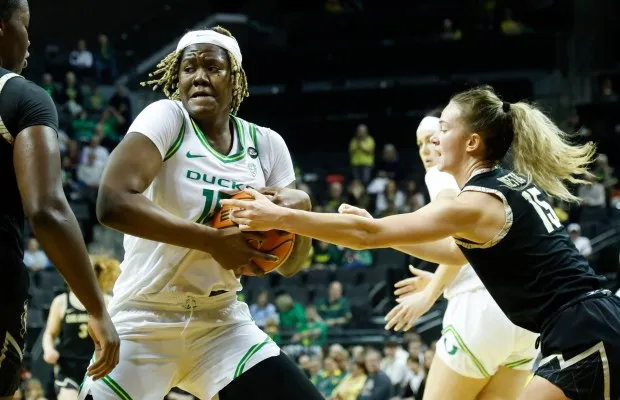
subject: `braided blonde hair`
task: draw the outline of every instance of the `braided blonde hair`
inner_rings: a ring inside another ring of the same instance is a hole
[[[153,91],[161,88],[163,92],[169,99],[179,100],[179,74],[182,51],[177,52],[173,51],[157,64],[156,70],[149,74],[149,77],[160,77],[140,83],[143,86],[152,86]],[[249,96],[247,80],[245,72],[231,53],[226,50],[230,62],[233,87],[231,110],[231,114],[236,114],[241,104],[245,98]],[[232,34],[226,29],[217,25],[212,30],[229,37],[234,38]]]

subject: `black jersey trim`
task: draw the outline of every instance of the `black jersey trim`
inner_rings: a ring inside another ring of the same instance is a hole
[[[511,228],[513,223],[513,212],[504,194],[497,190],[479,186],[467,186],[463,188],[461,192],[471,191],[487,193],[495,195],[501,199],[504,205],[505,217],[505,223],[501,230],[492,239],[485,243],[474,243],[460,239],[454,238],[455,242],[460,246],[464,248],[471,249],[475,248],[478,249],[482,249],[489,248],[499,243],[507,235]]]

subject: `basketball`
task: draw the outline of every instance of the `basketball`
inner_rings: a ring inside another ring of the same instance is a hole
[[[264,260],[254,260],[255,264],[265,272],[270,272],[286,262],[291,253],[294,246],[296,235],[288,232],[277,230],[272,230],[260,233],[266,237],[261,241],[247,238],[250,246],[259,251],[277,256],[280,259],[276,262],[272,262]],[[234,209],[228,206],[224,206],[216,212],[211,221],[210,225],[214,228],[221,229],[231,227],[236,225],[230,218],[230,214]],[[244,191],[232,196],[233,199],[244,200],[253,200],[252,196]],[[244,269],[241,274],[250,276],[254,275],[251,271]]]

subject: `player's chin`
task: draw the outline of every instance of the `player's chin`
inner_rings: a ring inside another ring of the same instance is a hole
[[[217,115],[219,109],[215,101],[203,101],[203,99],[190,99],[188,102],[188,110],[193,118],[199,119],[212,117]]]

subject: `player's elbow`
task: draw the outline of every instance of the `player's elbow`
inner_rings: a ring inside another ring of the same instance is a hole
[[[98,220],[102,225],[113,228],[119,223],[121,222],[125,213],[125,207],[126,201],[123,200],[124,196],[118,189],[102,184],[100,187],[96,203],[96,215]]]
[[[46,196],[46,197],[33,202],[24,204],[24,211],[31,225],[35,230],[39,230],[62,223],[68,219],[68,215],[71,211],[64,195],[59,195],[55,196]]]

